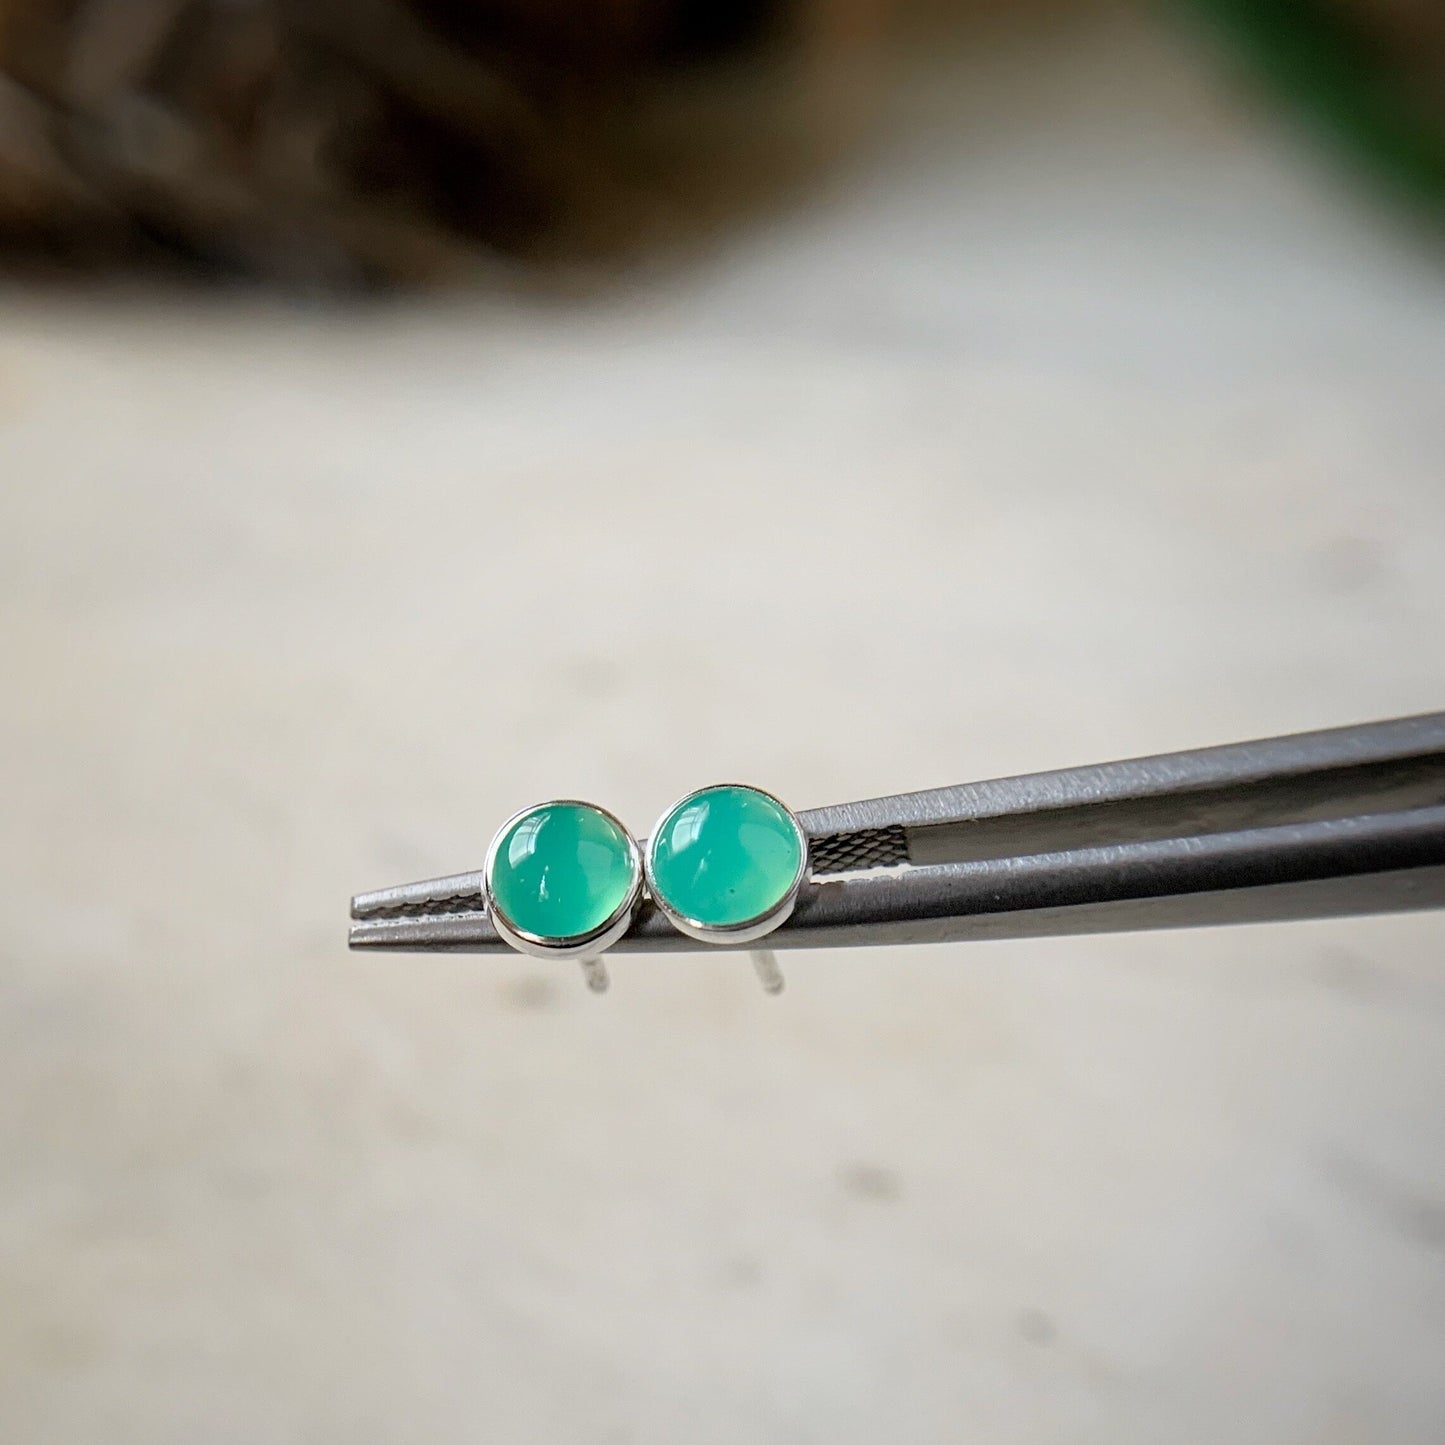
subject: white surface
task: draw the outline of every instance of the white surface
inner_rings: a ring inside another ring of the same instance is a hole
[[[1196,60],[1113,31],[919,83],[899,124],[825,202],[736,240],[698,272],[588,308],[442,303],[341,316],[232,305],[7,298],[0,346],[0,1434],[6,1445],[231,1442],[1116,1442],[1437,1442],[1445,1415],[1445,925],[1436,917],[791,959],[785,997],[765,998],[743,957],[613,961],[613,993],[593,998],[573,967],[347,956],[341,943],[350,892],[475,864],[497,819],[540,796],[593,795],[644,828],[672,797],[712,778],[752,778],[798,805],[1421,710],[1445,704],[1445,293],[1437,267],[1256,121],[1229,112]]]

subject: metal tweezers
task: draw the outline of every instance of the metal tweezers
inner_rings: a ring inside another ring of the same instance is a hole
[[[1409,718],[890,796],[801,812],[813,872],[790,919],[767,938],[776,949],[954,942],[1316,918],[1445,907],[1445,712]],[[480,871],[363,893],[352,900],[352,949],[507,953],[487,916]],[[653,953],[700,949],[647,904],[614,951]]]

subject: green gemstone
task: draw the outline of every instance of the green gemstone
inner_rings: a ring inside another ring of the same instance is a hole
[[[493,849],[487,882],[494,907],[514,931],[557,944],[584,938],[602,928],[622,909],[635,880],[630,840],[625,830],[605,812],[584,803],[557,802],[534,807],[510,823]]]
[[[672,912],[706,928],[729,928],[760,920],[778,907],[792,890],[804,858],[804,842],[790,813],[772,797],[753,788],[728,785],[706,789],[680,802],[662,819],[649,843],[650,880],[655,898]]]

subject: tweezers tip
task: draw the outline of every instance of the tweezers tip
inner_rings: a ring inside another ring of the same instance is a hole
[[[378,911],[383,905],[380,901],[386,890],[378,890],[355,895],[351,898],[349,917],[354,920],[360,920]]]

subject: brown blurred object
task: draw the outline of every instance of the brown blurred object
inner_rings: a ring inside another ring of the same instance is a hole
[[[605,258],[636,250],[647,239],[705,221],[708,199],[727,192],[730,204],[782,181],[811,144],[797,111],[818,101],[808,76],[866,48],[875,0],[834,0],[824,7],[760,0],[723,7],[682,0],[114,0],[6,0],[0,11],[0,241],[11,258],[75,264],[182,258],[210,271],[265,274],[307,284],[464,275],[486,257]]]
[[[794,186],[855,131],[878,88],[871,79],[885,32],[926,51],[980,18],[1018,24],[1099,8],[1106,0],[495,0],[0,0],[0,261],[69,266],[186,262],[210,274],[257,274],[308,286],[452,279],[507,260],[605,264],[702,239]],[[1229,15],[1240,47],[1285,45],[1261,67],[1277,90],[1331,91],[1326,108],[1355,121],[1336,74],[1313,54],[1316,27],[1414,98],[1445,95],[1445,14],[1436,0],[1325,0],[1288,11],[1299,23],[1240,24],[1236,0],[1195,0],[1197,9]]]

